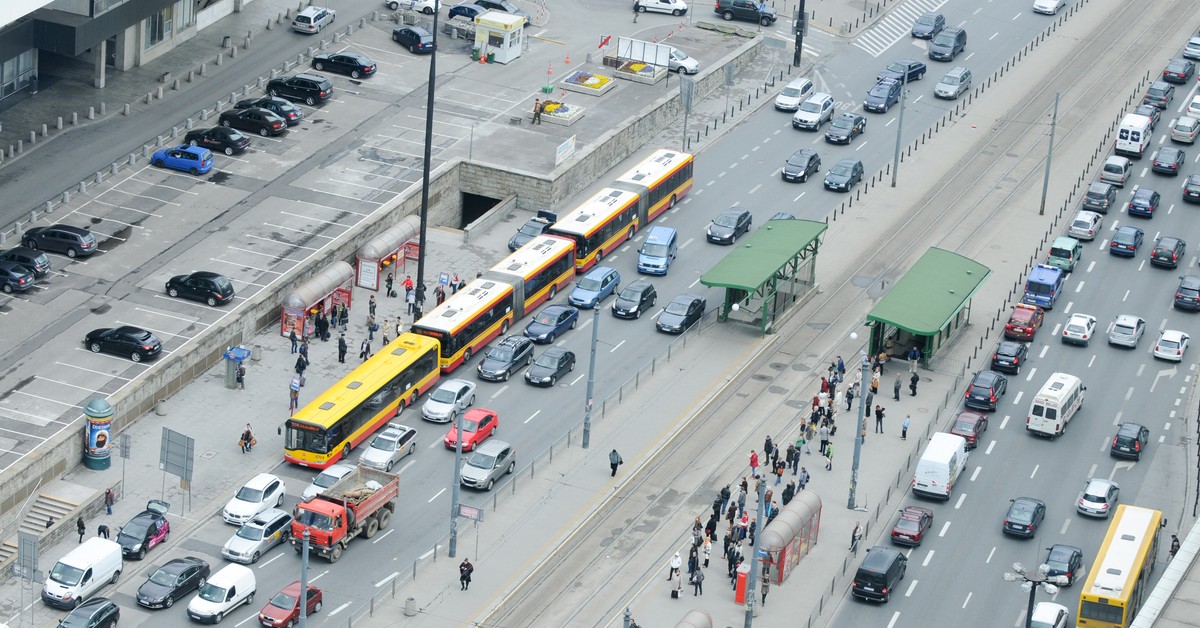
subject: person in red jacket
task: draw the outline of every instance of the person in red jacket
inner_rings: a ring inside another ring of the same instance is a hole
[[[757,477],[757,469],[759,465],[759,458],[758,453],[753,449],[750,454],[750,462],[749,462],[752,472],[753,476]]]

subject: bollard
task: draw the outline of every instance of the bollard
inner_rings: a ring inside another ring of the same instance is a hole
[[[251,40],[248,36],[243,42],[242,47],[245,49],[249,49]]]
[[[62,130],[63,128],[63,120],[62,116],[58,116],[56,122],[56,129],[58,130]]]
[[[311,57],[314,53],[314,49],[310,46],[306,47],[306,51],[305,52],[300,58],[301,61],[303,61],[303,56],[307,56]]]
[[[94,176],[94,181],[98,184],[102,182],[102,173],[99,171],[97,171]]]
[[[71,125],[74,125],[73,126],[78,124],[78,112],[72,112],[71,117]]]
[[[354,33],[354,29],[353,25],[348,25],[346,29],[346,36],[350,36]]]
[[[371,21],[373,22],[378,21],[379,17],[379,12],[377,11],[372,11],[371,16]]]
[[[154,145],[156,147],[162,147],[164,143],[163,136],[161,135],[156,135]]]
[[[70,201],[71,195],[69,191],[64,190],[61,195],[61,199],[62,199],[61,203],[64,204],[68,203]]]
[[[127,163],[131,166],[135,164],[137,160],[137,155],[134,153],[130,153],[127,158]]]
[[[206,121],[208,120],[209,114],[208,110],[202,110],[201,113],[201,119],[202,121]]]
[[[144,102],[145,104],[149,104],[152,102],[153,98],[153,93],[151,92],[147,92],[144,97]]]
[[[173,125],[171,129],[170,136],[173,140],[174,139],[178,137],[179,131],[178,127],[174,126]]]
[[[191,69],[189,69],[186,80],[190,83],[194,81],[195,77],[195,70]]]
[[[157,99],[161,100],[163,99],[164,91],[164,87],[159,85],[156,89],[156,95]]]
[[[42,124],[41,127],[41,136],[43,137],[47,137],[48,135],[48,125],[46,124]],[[59,124],[61,128],[61,118],[59,118]]]
[[[236,102],[237,98],[237,93],[235,92],[230,92],[229,100],[230,104],[232,104]]]
[[[223,62],[224,55],[222,54],[218,54],[215,59],[215,63],[217,66],[221,66]]]
[[[365,28],[367,21],[365,17],[361,17],[360,20],[359,24],[359,28]]]
[[[271,19],[268,19],[266,23],[266,29],[271,31],[273,27],[273,23]]]
[[[232,59],[237,57],[237,53],[238,51],[236,46],[233,46],[230,50],[230,55],[231,59]]]
[[[333,43],[339,43],[341,38],[341,33],[335,33],[333,39]]]
[[[320,50],[325,50],[327,49],[328,43],[326,40],[322,39],[319,46]]]
[[[262,89],[265,83],[265,82],[264,78],[260,76],[256,80],[255,88],[256,87],[258,89]]]
[[[214,110],[215,113],[219,113],[222,111],[222,107],[223,101],[217,101]]]
[[[207,75],[207,64],[203,62],[200,66],[200,76],[202,77],[206,77]],[[191,73],[189,71],[189,77]]]
[[[110,174],[114,175],[118,173],[119,167],[118,163],[116,162],[115,162],[110,165]]]
[[[95,120],[96,116],[95,111],[95,107],[93,107],[89,106],[88,111],[88,119],[91,120]]]
[[[80,181],[78,185],[79,192],[82,194],[86,193],[86,182],[82,181]]]
[[[250,84],[249,86],[248,84],[243,86],[242,92],[242,96],[245,97],[249,96],[251,89]]]
[[[181,82],[180,84],[180,79],[177,78],[173,80],[172,86],[172,90],[177,92],[180,88]]]
[[[37,135],[36,131],[30,131],[29,134],[29,138],[31,146],[35,144],[36,143]]]
[[[296,65],[300,65],[303,64],[305,58],[303,54],[298,54],[297,57]]]
[[[276,68],[272,68],[271,71],[270,78],[273,79],[278,77],[279,73],[278,69]]]

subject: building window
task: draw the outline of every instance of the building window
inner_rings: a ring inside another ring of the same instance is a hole
[[[7,97],[27,87],[32,79],[36,77],[36,71],[34,66],[35,52],[32,48],[17,56],[6,60],[0,66],[0,99]]]
[[[144,22],[145,25],[144,48],[149,49],[161,43],[165,40],[170,39],[172,35],[172,23],[173,11],[174,5],[164,8],[159,12],[148,17]]]

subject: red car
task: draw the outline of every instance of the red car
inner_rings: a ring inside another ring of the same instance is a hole
[[[462,451],[471,451],[485,440],[493,435],[498,426],[498,417],[495,411],[482,408],[472,408],[462,417],[463,436]],[[455,449],[459,436],[457,426],[450,428],[444,439],[444,445],[449,449]]]
[[[900,516],[896,522],[891,533],[891,539],[894,544],[912,546],[919,546],[927,531],[932,527],[933,513],[930,509],[916,506],[908,506],[900,510]]]
[[[262,626],[274,627],[293,626],[298,623],[300,614],[299,601],[301,586],[300,581],[294,581],[273,597],[267,605],[263,607],[258,616],[258,620]],[[306,616],[311,616],[321,609],[323,602],[323,596],[321,590],[309,585],[307,593],[307,601]]]
[[[987,428],[988,420],[986,416],[980,413],[968,410],[959,412],[949,433],[960,436],[966,440],[966,448],[970,450],[975,449]]]
[[[1044,310],[1037,306],[1017,303],[1005,327],[1004,336],[1009,339],[1031,340],[1044,319]]]

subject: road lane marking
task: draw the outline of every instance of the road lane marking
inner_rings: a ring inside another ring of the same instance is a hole
[[[1061,534],[1065,535],[1070,524],[1072,520],[1073,519],[1066,519],[1060,530],[1060,534]]]
[[[985,564],[990,563],[990,561],[994,555],[996,551],[996,547],[993,547],[989,553],[986,560],[985,559]]]
[[[962,607],[964,610],[967,606],[971,598],[972,594],[973,593],[969,592],[965,599],[962,605]]]
[[[346,602],[341,605],[336,609],[330,612],[329,615],[331,617],[350,606],[350,602]]]
[[[493,393],[489,399],[495,399],[505,391],[509,388],[508,384],[505,384],[494,393]]]
[[[622,345],[627,341],[623,340],[622,341],[613,347],[610,351],[611,352],[609,353],[614,352],[622,346]]]
[[[999,429],[1003,430],[1007,424],[1008,421],[1010,417],[1009,415],[1006,415],[1002,421],[1000,425]],[[989,454],[990,452],[990,446],[989,448]]]
[[[1040,465],[1035,465],[1032,472],[1031,473],[1030,478],[1033,479],[1036,475],[1037,472],[1040,467]]]
[[[989,455],[996,444],[997,441],[993,440],[989,444],[986,450],[985,451],[985,455]]]
[[[900,616],[900,611],[895,611],[891,619],[887,625],[887,628],[894,628],[894,627]]]
[[[918,583],[918,580],[912,580],[905,594],[905,598],[911,596],[913,591]],[[932,555],[932,550],[931,553]]]
[[[947,532],[949,528],[951,523],[950,521],[946,521],[943,526],[938,536],[943,538]],[[930,553],[932,554],[932,549]]]
[[[1032,381],[1032,379],[1037,369],[1038,368],[1035,367],[1031,368],[1026,378],[1026,381]]]
[[[431,503],[447,490],[443,488],[442,488],[428,500],[427,499],[427,503]]]
[[[974,482],[979,474],[982,468],[982,467],[977,466],[971,476],[970,481]],[[993,443],[995,442],[994,440]],[[948,526],[948,521],[947,524]]]
[[[1019,391],[1017,395],[1015,396],[1013,401],[1013,405],[1019,405],[1020,402],[1023,395],[1023,391]]]
[[[523,423],[527,424],[528,423],[540,414],[541,410],[537,410],[524,421]]]
[[[956,502],[954,509],[960,509],[965,499],[966,495],[965,493],[961,494],[960,495],[960,496]]]
[[[572,381],[569,385],[572,386],[579,382],[586,374],[582,373]]]

